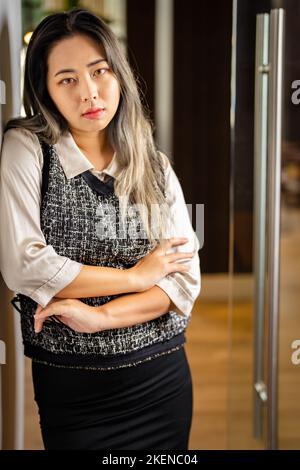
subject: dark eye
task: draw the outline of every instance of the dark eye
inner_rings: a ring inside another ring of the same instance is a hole
[[[68,81],[73,80],[75,79],[72,78],[66,78],[62,80],[58,83],[62,84],[66,84],[71,83]]]
[[[109,70],[108,68],[100,68],[99,70],[98,68],[95,72],[95,73],[97,76],[105,74],[105,72]]]

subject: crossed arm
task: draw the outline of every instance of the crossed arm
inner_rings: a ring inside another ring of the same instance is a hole
[[[184,264],[179,265],[171,261],[194,257],[192,253],[174,253],[166,255],[165,251],[173,245],[179,245],[184,243],[184,239],[172,239],[157,247],[150,253],[143,258],[132,268],[125,270],[110,268],[83,266],[79,276],[57,294],[44,309],[39,304],[35,316],[35,332],[41,331],[43,323],[48,316],[56,315],[68,326],[79,332],[94,332],[107,329],[127,327],[152,320],[168,311],[172,303],[171,299],[161,286],[153,285],[156,277],[161,278],[162,272],[166,273],[176,270],[186,272],[190,268]],[[91,307],[76,298],[111,295],[122,294],[119,298],[114,299],[99,307]],[[150,274],[150,280],[146,279]]]
[[[35,331],[40,333],[43,323],[47,317],[54,315],[58,315],[63,323],[76,331],[93,333],[102,330],[127,327],[146,322],[154,319],[169,311],[172,302],[167,294],[159,286],[155,286],[145,291],[131,294],[123,295],[99,307],[91,307],[82,302],[77,299],[62,299],[54,298],[43,310],[39,304],[36,311],[35,318]]]

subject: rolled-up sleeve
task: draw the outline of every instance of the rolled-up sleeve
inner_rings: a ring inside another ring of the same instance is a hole
[[[174,311],[179,314],[189,316],[191,313],[194,303],[200,292],[201,286],[200,261],[198,253],[200,246],[199,240],[192,226],[181,186],[179,181],[167,157],[161,153],[164,162],[166,185],[166,201],[170,208],[170,215],[172,222],[172,226],[170,236],[175,237],[184,237],[188,238],[188,242],[180,247],[173,248],[172,251],[186,252],[195,251],[194,256],[190,259],[183,262],[191,268],[188,272],[182,273],[175,272],[168,275],[161,280],[156,284],[168,295],[172,302],[170,310]]]
[[[1,152],[0,183],[0,270],[7,287],[13,291],[26,295],[45,307],[52,297],[70,283],[79,273],[83,265],[66,257],[58,255],[52,246],[47,244],[40,226],[40,212],[43,157],[37,137],[29,131],[22,129],[10,129],[4,135]]]

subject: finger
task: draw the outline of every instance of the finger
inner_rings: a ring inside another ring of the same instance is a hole
[[[38,306],[35,312],[36,314],[40,312],[43,308],[39,303]]]
[[[186,272],[190,271],[190,267],[185,264],[176,263],[172,263],[168,266],[170,266],[170,273],[175,272]]]
[[[180,252],[175,252],[177,253],[171,253],[165,256],[168,262],[173,262],[179,260],[187,259],[191,259],[194,255],[194,253],[192,252],[188,252],[184,253]]]
[[[179,246],[184,244],[188,242],[188,238],[186,237],[173,237],[167,240],[169,241],[170,246]]]
[[[163,250],[166,251],[171,248],[176,246],[180,246],[188,242],[188,238],[184,237],[171,237],[173,238],[163,240],[160,245]]]
[[[42,305],[38,304],[37,308],[35,312],[35,314],[39,314],[43,309]],[[50,305],[56,301],[58,301],[54,298],[52,298],[48,303],[45,308],[49,307],[49,305]]]
[[[36,333],[39,333],[42,329],[44,322],[48,320],[44,318],[34,318],[34,329]],[[58,317],[54,316],[52,318],[55,322],[62,323],[63,323]]]
[[[46,319],[46,318],[56,314],[58,313],[57,310],[57,308],[56,310],[52,304],[51,306],[47,307],[46,307],[39,312],[34,315],[35,319]]]
[[[58,315],[53,315],[52,319],[56,322],[59,323],[64,323],[62,320],[62,316]]]
[[[40,319],[34,318],[34,329],[36,333],[38,333],[42,330],[43,324],[45,320],[46,319]]]
[[[70,315],[70,310],[69,312],[70,307],[67,300],[65,299],[63,300],[59,299],[61,300],[57,300],[51,301],[51,306],[49,302],[49,304],[37,314],[35,316],[37,319],[50,317],[56,315],[62,315],[62,314],[66,316]]]

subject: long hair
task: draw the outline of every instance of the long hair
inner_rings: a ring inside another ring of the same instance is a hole
[[[117,112],[107,127],[108,139],[115,151],[121,171],[115,181],[115,194],[121,199],[121,216],[124,218],[130,202],[136,205],[141,216],[145,231],[150,241],[165,238],[169,227],[169,211],[165,200],[163,172],[157,170],[162,167],[162,158],[157,150],[154,142],[152,125],[142,105],[137,84],[128,62],[114,34],[104,21],[86,9],[77,8],[69,11],[51,14],[43,19],[35,29],[28,45],[25,62],[23,98],[23,104],[26,116],[12,119],[5,126],[5,131],[13,127],[20,127],[25,128],[35,133],[48,144],[53,145],[68,128],[68,124],[55,105],[48,92],[47,87],[48,57],[51,50],[59,41],[77,34],[84,34],[103,46],[109,66],[119,81],[120,89],[120,100]]]

